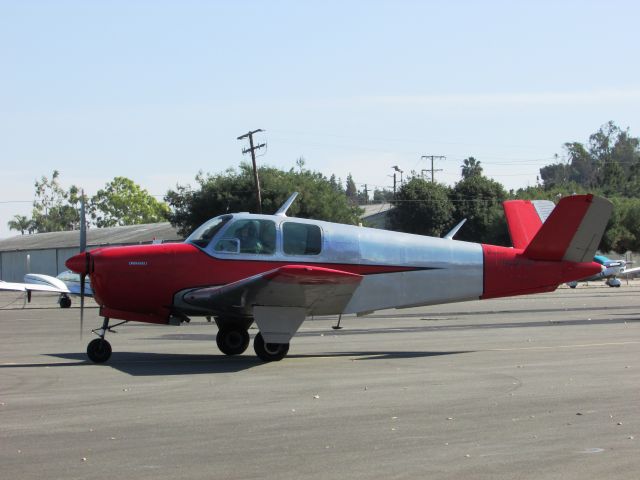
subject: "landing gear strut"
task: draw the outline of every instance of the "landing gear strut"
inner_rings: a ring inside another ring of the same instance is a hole
[[[113,333],[117,333],[112,329],[127,322],[124,321],[112,326],[109,326],[109,318],[104,317],[102,328],[98,329],[92,330],[99,338],[92,340],[87,347],[87,354],[91,361],[95,363],[104,363],[110,358],[112,351],[110,343],[104,338],[108,330]]]

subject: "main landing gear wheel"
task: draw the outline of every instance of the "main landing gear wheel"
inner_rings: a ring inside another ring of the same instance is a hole
[[[248,347],[250,342],[250,337],[248,331],[241,328],[223,327],[219,329],[216,338],[216,342],[219,349],[226,355],[238,355],[244,353]]]
[[[289,343],[265,343],[262,335],[259,332],[254,339],[254,348],[255,352],[260,359],[266,362],[279,361],[283,359],[287,354],[289,350]]]
[[[111,356],[112,350],[110,343],[102,338],[98,338],[93,340],[88,344],[87,351],[87,355],[93,362],[98,363],[103,363],[107,361]]]
[[[59,302],[60,308],[70,308],[71,304],[72,304],[71,299],[67,296],[62,296],[61,298],[60,296]]]

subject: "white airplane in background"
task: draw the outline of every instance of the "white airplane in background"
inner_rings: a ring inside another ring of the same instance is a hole
[[[59,293],[58,305],[62,308],[69,308],[72,303],[70,295],[81,295],[80,278],[79,274],[67,270],[61,273],[56,277],[43,274],[28,273],[24,275],[24,283],[14,282],[7,282],[0,280],[0,290],[11,291],[25,292],[26,296],[25,301],[30,303],[32,292]],[[91,287],[89,278],[85,278],[85,286],[84,295],[92,297],[93,293]]]
[[[31,301],[31,296],[34,291],[38,292],[59,293],[60,295],[58,302],[61,308],[68,308],[72,305],[68,294],[80,295],[81,299],[81,306],[84,306],[84,296],[88,295],[93,297],[93,293],[86,278],[81,279],[80,275],[70,271],[64,271],[56,277],[43,274],[37,274],[27,273],[24,277],[24,283],[11,282],[7,282],[0,280],[0,290],[25,292],[25,304]],[[86,251],[86,229],[84,191],[81,194],[80,219],[81,223],[80,234],[80,252]],[[30,256],[27,254],[27,271],[30,271]]]
[[[51,281],[44,283],[26,283],[7,282],[0,280],[0,290],[11,291],[25,292],[25,303],[32,301],[31,300],[31,295],[33,291],[39,292],[58,293],[62,296],[70,293],[68,287],[61,281],[54,277],[49,277],[47,276]]]
[[[594,258],[594,262],[599,263],[602,267],[602,271],[599,273],[587,278],[567,283],[570,288],[576,288],[579,282],[583,282],[605,280],[605,283],[610,287],[621,287],[621,282],[617,277],[627,276],[636,273],[640,273],[640,267],[631,268],[627,268],[628,263],[624,260],[613,260],[601,255],[596,255]]]
[[[29,273],[24,275],[24,281],[26,285],[37,285],[50,286],[60,290],[60,296],[58,302],[61,308],[69,308],[73,304],[69,295],[81,295],[80,280],[80,275],[71,271],[66,270],[55,277],[43,274],[35,274]],[[85,288],[84,295],[92,297],[93,293],[91,287],[89,278],[85,278]]]

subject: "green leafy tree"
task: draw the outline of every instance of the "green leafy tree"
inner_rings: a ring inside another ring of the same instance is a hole
[[[637,192],[640,181],[638,177],[640,170],[640,139],[631,136],[628,129],[624,131],[610,121],[589,137],[587,146],[577,142],[570,142],[563,144],[566,152],[567,163],[558,162],[541,168],[540,173],[545,188],[554,188],[572,182],[592,191],[599,191],[607,195],[622,195]]]
[[[623,168],[617,161],[608,161],[602,168],[601,180],[602,192],[608,196],[619,194],[623,192],[628,181]]]
[[[556,163],[554,164],[545,166],[540,169],[540,177],[545,187],[549,189],[564,185],[567,183],[570,175],[570,167],[563,163]]]
[[[388,203],[392,201],[393,197],[393,191],[385,189],[381,189],[375,188],[373,195],[373,203]]]
[[[301,193],[289,210],[288,215],[351,224],[357,224],[361,210],[356,206],[349,204],[345,195],[333,176],[333,181],[320,173],[307,170],[300,166],[299,171],[284,171],[273,167],[263,166],[258,169],[262,191],[262,207],[264,213],[274,213],[294,191]],[[170,221],[182,235],[187,235],[206,220],[215,216],[230,212],[255,211],[255,202],[252,167],[244,162],[238,170],[228,169],[222,173],[205,175],[201,171],[196,177],[197,188],[177,185],[175,190],[170,190],[165,198],[171,207]]]
[[[451,228],[453,219],[454,208],[449,196],[449,190],[447,186],[442,184],[429,182],[414,175],[410,180],[404,183],[399,190],[391,203],[395,206],[389,213],[389,227],[394,230],[424,235],[440,236]]]
[[[89,207],[90,216],[99,228],[150,223],[155,223],[168,220],[169,207],[164,203],[157,200],[145,190],[128,178],[122,177],[115,177],[112,181],[106,184],[104,188],[99,190],[91,199]]]
[[[456,236],[456,239],[484,243],[502,245],[511,245],[502,206],[502,202],[507,199],[507,193],[501,184],[482,175],[475,174],[467,177],[456,184],[452,190],[451,198],[455,208],[454,220],[458,222],[466,217],[467,221]]]
[[[347,198],[351,204],[358,204],[358,191],[354,180],[350,172],[347,177],[345,193]]]
[[[344,194],[344,189],[342,185],[342,181],[340,179],[336,179],[336,178],[335,174],[332,174],[329,179],[329,182],[331,186],[336,192],[340,192]]]
[[[10,230],[20,231],[21,235],[25,235],[25,232],[32,233],[34,226],[32,221],[28,217],[20,215],[15,215],[13,219],[8,222],[8,226]]]
[[[58,231],[73,230],[79,223],[79,205],[80,199],[78,187],[73,186],[67,191],[61,187],[58,180],[60,175],[58,171],[54,170],[51,177],[42,176],[40,180],[35,182],[35,198],[33,204],[32,220],[33,227],[33,231],[40,233]]]
[[[602,241],[599,248],[603,251],[614,251],[617,253],[622,254],[628,251],[638,251],[640,248],[640,200],[618,197],[611,199],[614,205],[612,215],[609,221]]]

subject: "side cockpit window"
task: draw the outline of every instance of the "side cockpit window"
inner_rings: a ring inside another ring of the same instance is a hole
[[[322,239],[320,227],[316,225],[291,222],[285,222],[283,225],[283,249],[285,254],[292,255],[316,255],[320,254],[321,250]]]
[[[274,221],[266,220],[247,219],[245,220],[239,220],[232,224],[225,233],[223,238],[218,241],[213,249],[217,252],[232,253],[262,254],[266,255],[275,253],[276,241],[276,229]]]
[[[216,217],[206,222],[194,231],[185,241],[185,242],[194,244],[205,249],[215,235],[232,217],[231,215],[223,215],[225,216]]]

